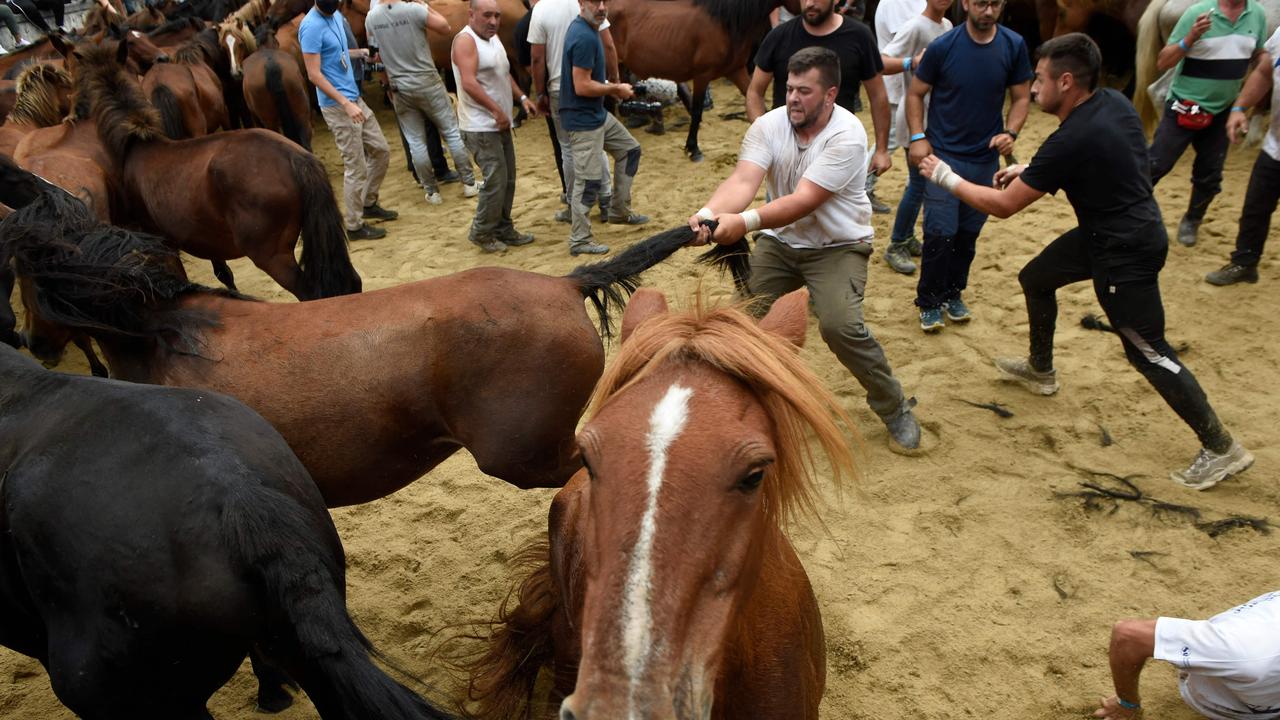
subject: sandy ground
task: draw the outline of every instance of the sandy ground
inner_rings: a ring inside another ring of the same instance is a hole
[[[1075,718],[1087,714],[1110,689],[1106,650],[1111,622],[1122,617],[1165,615],[1203,617],[1276,587],[1277,536],[1240,528],[1212,537],[1178,514],[1156,514],[1148,505],[1103,503],[1091,510],[1071,496],[1086,481],[1116,484],[1092,472],[1126,476],[1155,499],[1197,507],[1208,521],[1232,515],[1275,516],[1280,415],[1272,389],[1280,385],[1275,342],[1264,339],[1280,329],[1269,296],[1276,282],[1275,261],[1263,260],[1261,284],[1219,289],[1201,282],[1229,254],[1254,149],[1231,153],[1225,187],[1195,248],[1172,247],[1163,279],[1171,341],[1189,345],[1184,355],[1226,423],[1258,458],[1253,470],[1208,492],[1198,494],[1172,485],[1166,473],[1192,460],[1196,439],[1127,363],[1115,336],[1079,328],[1079,317],[1099,310],[1088,283],[1062,290],[1057,362],[1063,389],[1055,398],[1034,397],[996,380],[991,357],[1025,352],[1027,324],[1015,273],[1043,245],[1075,223],[1066,200],[1049,198],[1013,219],[987,225],[967,295],[976,320],[929,338],[920,332],[912,305],[915,280],[893,273],[877,255],[871,266],[866,315],[937,446],[925,457],[907,458],[888,452],[885,431],[865,405],[862,390],[822,343],[813,322],[803,356],[849,409],[864,437],[861,481],[839,494],[828,487],[824,524],[794,528],[792,536],[820,598],[829,650],[825,718]],[[481,473],[462,452],[422,480],[389,498],[333,513],[348,554],[350,611],[373,641],[405,669],[437,683],[445,679],[430,654],[433,632],[449,624],[489,617],[514,580],[505,559],[543,529],[551,491],[519,491]],[[578,263],[566,253],[567,226],[552,222],[558,193],[544,126],[537,120],[516,132],[521,172],[515,216],[518,226],[539,236],[534,245],[487,257],[465,241],[474,202],[462,199],[459,185],[446,186],[444,206],[427,206],[405,170],[391,115],[381,112],[381,123],[396,147],[381,203],[402,213],[387,239],[353,246],[354,261],[370,290],[488,263],[562,275]],[[662,138],[637,131],[645,152],[635,189],[635,209],[654,217],[648,228],[598,227],[598,238],[618,248],[683,221],[731,169],[746,123],[718,117],[742,105],[731,85],[721,83],[701,139],[707,161],[694,165],[682,157],[683,127]],[[0,717],[68,719],[37,662],[0,649]],[[698,283],[725,290],[726,282],[694,266],[688,250],[645,276],[677,302],[688,298]],[[1142,681],[1147,718],[1195,718],[1180,702],[1171,667],[1153,663]],[[253,718],[253,684],[246,667],[209,704],[218,719]],[[1190,154],[1158,190],[1165,215],[1175,223],[1187,199]],[[292,299],[244,260],[233,264],[243,290],[275,302]],[[1035,110],[1017,152],[1028,159],[1055,123]],[[901,154],[881,186],[883,197],[897,200],[906,175]],[[338,184],[341,164],[321,123],[315,144]],[[1008,420],[960,401],[1001,402],[1016,414]],[[892,215],[875,217],[878,247],[888,236]],[[281,718],[316,717],[304,698]],[[214,283],[205,263],[197,263],[196,277]],[[1103,448],[1100,426],[1115,442]]]

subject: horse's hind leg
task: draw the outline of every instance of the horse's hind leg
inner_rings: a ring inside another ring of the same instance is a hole
[[[692,161],[699,162],[703,160],[703,155],[698,146],[697,138],[703,113],[703,106],[702,99],[709,84],[708,80],[704,78],[699,78],[694,81],[689,100],[689,105],[691,120],[690,127],[685,149]]]
[[[280,286],[302,301],[312,299],[303,292],[302,281],[302,271],[292,253],[281,253],[263,258],[259,257],[251,257],[254,264],[275,280]]]
[[[211,262],[215,276],[220,281],[229,289],[234,292],[238,292],[235,282],[233,273],[224,260],[212,260]]]
[[[93,376],[98,377],[109,377],[109,370],[101,361],[94,350],[91,341],[89,337],[78,333],[73,340],[74,344],[81,350],[89,364]]]
[[[256,645],[249,653],[252,670],[258,681],[257,707],[258,711],[268,713],[279,713],[293,705],[293,696],[285,687],[286,685],[297,690],[298,684],[282,670],[271,664]]]

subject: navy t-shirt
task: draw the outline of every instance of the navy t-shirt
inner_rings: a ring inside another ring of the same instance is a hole
[[[1081,228],[1089,238],[1095,257],[1101,260],[1164,252],[1167,245],[1165,234],[1152,228],[1162,228],[1160,210],[1153,196],[1153,188],[1149,175],[1148,151],[1141,121],[1130,101],[1115,90],[1103,89],[1075,108],[1058,129],[1047,138],[1020,177],[1025,184],[1038,191],[1052,193],[1063,190],[1076,213]]]
[[[572,78],[572,69],[578,67],[591,69],[591,78],[602,83],[606,81],[604,48],[597,29],[579,15],[570,25],[565,36],[560,89],[561,94],[559,110],[561,124],[567,131],[585,131],[597,129],[603,125],[606,118],[603,97],[582,97],[575,93]]]
[[[972,39],[964,23],[930,42],[914,76],[932,86],[926,129],[927,138],[933,148],[946,154],[974,161],[989,161],[995,159],[997,151],[989,147],[990,139],[1004,130],[1004,99],[1008,88],[1028,81],[1034,76],[1026,44],[1020,34],[999,25],[993,40],[982,46]]]

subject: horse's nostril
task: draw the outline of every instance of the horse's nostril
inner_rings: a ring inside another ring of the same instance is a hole
[[[573,710],[566,705],[562,705],[559,716],[559,720],[579,720],[578,716],[574,712]]]

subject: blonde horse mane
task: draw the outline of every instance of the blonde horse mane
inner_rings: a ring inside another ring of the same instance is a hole
[[[666,313],[646,319],[622,345],[619,353],[598,383],[591,402],[592,414],[598,412],[611,398],[670,363],[703,363],[740,381],[756,394],[774,424],[777,456],[772,470],[762,486],[765,512],[776,523],[816,515],[816,465],[808,435],[811,431],[831,464],[833,482],[838,488],[843,475],[857,476],[851,449],[841,426],[853,433],[853,425],[845,411],[787,341],[760,328],[754,319],[737,307],[707,307],[698,293],[691,311]]]
[[[245,57],[257,50],[257,41],[249,25],[229,18],[218,25],[218,36],[220,44],[225,44],[225,37],[232,34],[246,49]]]
[[[1157,69],[1157,57],[1165,43],[1159,28],[1159,16],[1168,0],[1152,0],[1139,19],[1135,56],[1134,97],[1133,102],[1146,129],[1150,131],[1159,119],[1160,112],[1152,100],[1146,88],[1160,76]]]
[[[42,127],[48,127],[59,124],[67,113],[68,108],[60,106],[57,90],[70,90],[72,86],[72,76],[64,69],[53,63],[35,63],[24,69],[15,82],[16,102],[9,115],[14,121]]]
[[[234,13],[224,20],[224,22],[229,21],[233,23],[238,20],[249,26],[257,25],[264,19],[271,4],[271,0],[250,0]]]

